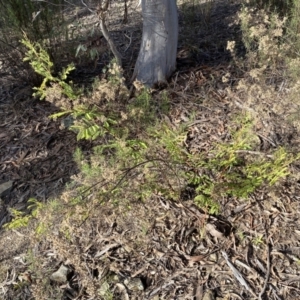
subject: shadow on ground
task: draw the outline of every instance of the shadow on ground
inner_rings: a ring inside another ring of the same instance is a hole
[[[26,208],[27,200],[32,197],[42,201],[58,196],[65,185],[78,170],[72,156],[76,147],[79,146],[88,154],[93,145],[86,141],[78,143],[75,134],[61,127],[61,122],[51,120],[47,117],[59,109],[46,102],[31,98],[32,86],[28,83],[14,81],[13,85],[2,77],[2,90],[0,96],[1,131],[0,138],[0,183],[12,180],[12,188],[2,196],[3,203],[0,216],[0,225],[10,220],[8,209],[11,207],[22,210]],[[178,69],[171,81],[178,75],[195,70],[205,69],[208,77],[211,74],[221,80],[220,64],[224,70],[229,66],[231,59],[230,54],[226,49],[227,41],[239,39],[239,26],[233,23],[233,18],[240,5],[221,1],[213,4],[210,14],[203,18],[203,13],[207,7],[203,4],[196,6],[179,5],[179,19],[180,27],[178,53]],[[112,35],[118,45],[124,60],[125,76],[130,79],[135,59],[138,54],[141,35],[141,15],[135,11],[128,16],[129,23],[123,25],[123,16],[114,18],[109,25],[112,29]],[[102,45],[106,50],[96,63],[93,70],[90,63],[85,64],[82,60],[73,58],[77,63],[77,69],[71,76],[73,81],[78,84],[85,84],[88,89],[95,76],[103,76],[102,69],[111,57],[107,45]],[[87,15],[83,14],[79,18],[87,18]],[[101,38],[101,44],[106,43]]]

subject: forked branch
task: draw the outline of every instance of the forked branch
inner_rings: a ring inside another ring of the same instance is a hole
[[[82,4],[91,12],[98,15],[100,23],[100,28],[102,32],[104,37],[108,43],[111,50],[119,66],[122,67],[122,57],[110,35],[106,25],[106,17],[109,6],[110,0],[103,1],[103,5],[101,0],[99,4],[96,11],[90,8],[84,1],[85,0],[81,0]]]

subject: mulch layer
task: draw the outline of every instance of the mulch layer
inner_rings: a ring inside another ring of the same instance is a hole
[[[57,269],[63,263],[73,268],[68,284],[60,287],[64,292],[63,299],[91,299],[80,275],[82,270],[87,270],[91,282],[99,281],[109,274],[116,276],[115,283],[111,283],[114,299],[199,299],[210,300],[262,299],[291,300],[300,299],[300,232],[299,205],[300,183],[297,179],[300,167],[294,164],[291,171],[293,175],[271,189],[262,189],[254,193],[247,201],[234,198],[220,197],[221,215],[211,216],[198,209],[189,198],[174,202],[154,194],[145,206],[133,202],[131,210],[124,214],[112,208],[102,211],[104,217],[94,216],[76,233],[78,237],[77,244],[65,250],[65,256],[60,258],[46,241],[37,245],[35,255],[44,259],[44,267]],[[3,82],[0,98],[0,182],[13,181],[12,188],[2,195],[0,223],[9,221],[9,208],[25,209],[30,196],[45,201],[52,197],[58,197],[71,176],[79,172],[72,156],[78,145],[88,154],[94,144],[88,142],[78,143],[75,134],[62,128],[60,121],[52,121],[47,117],[58,110],[46,102],[41,102],[30,98],[30,87],[7,87]],[[172,108],[169,116],[171,124],[190,123],[186,149],[195,154],[212,149],[214,143],[229,140],[228,128],[234,114],[240,111],[242,100],[238,94],[228,93],[222,78],[228,71],[240,78],[240,71],[235,71],[225,50],[227,40],[231,40],[239,34],[238,28],[233,25],[229,28],[225,25],[230,23],[239,6],[234,4],[226,6],[222,0],[214,11],[210,29],[197,33],[200,43],[193,46],[201,48],[201,52],[193,52],[193,48],[189,47],[190,37],[183,31],[186,41],[181,35],[180,46],[179,69],[170,82]],[[30,271],[23,259],[26,250],[26,235],[21,232],[13,232],[10,236],[2,231],[0,262],[7,264],[7,275],[0,284],[3,299],[17,299],[13,288],[16,283],[25,282],[24,287],[18,295],[19,299],[32,299]],[[266,121],[269,127],[257,128],[256,133],[261,142],[259,151],[266,152],[281,145],[290,145],[295,149],[299,149],[298,131],[286,122],[284,117],[274,115]],[[19,250],[11,249],[11,257],[4,253],[5,243],[12,239]],[[76,269],[71,261],[79,258],[81,268]],[[135,244],[143,234],[145,243]],[[143,224],[151,225],[143,229]],[[98,299],[106,299],[100,295]]]
[[[0,116],[1,121],[0,126],[1,130],[0,137],[0,183],[8,181],[12,181],[12,188],[7,191],[2,197],[3,202],[1,214],[0,225],[10,220],[7,214],[7,208],[12,208],[24,210],[28,199],[32,197],[42,201],[58,195],[71,176],[77,172],[77,168],[72,157],[75,148],[77,144],[76,139],[76,135],[71,132],[64,129],[60,130],[60,121],[53,121],[49,119],[49,115],[59,110],[48,103],[30,98],[30,86],[22,89],[17,87],[6,92],[4,84],[0,100]]]

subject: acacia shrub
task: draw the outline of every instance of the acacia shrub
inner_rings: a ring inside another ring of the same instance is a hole
[[[2,62],[2,68],[11,71],[15,70],[14,74],[19,76],[24,69],[29,69],[27,64],[21,63],[25,53],[24,47],[21,43],[24,34],[33,42],[39,42],[46,48],[51,58],[55,63],[59,62],[61,54],[60,44],[65,40],[67,27],[66,16],[69,10],[72,9],[72,3],[74,0],[68,1],[68,5],[64,0],[41,1],[21,0],[0,0],[0,59]]]

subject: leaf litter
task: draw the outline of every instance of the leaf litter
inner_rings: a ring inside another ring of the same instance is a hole
[[[59,287],[62,293],[59,299],[92,299],[88,296],[99,292],[95,299],[106,299],[111,291],[115,299],[196,299],[212,300],[219,299],[298,299],[300,295],[299,278],[299,266],[300,250],[299,237],[300,227],[298,215],[299,207],[299,181],[294,177],[288,177],[285,181],[269,190],[262,189],[252,194],[247,203],[235,198],[220,198],[221,216],[210,216],[194,205],[191,199],[172,202],[154,193],[144,204],[132,202],[130,210],[121,211],[109,204],[92,212],[88,221],[78,227],[74,233],[76,244],[65,244],[60,236],[53,233],[52,242],[36,242],[33,252],[36,261],[40,262],[36,270],[31,268],[27,257],[30,245],[27,239],[31,228],[22,229],[11,232],[1,231],[0,259],[1,263],[1,298],[6,299],[31,299],[43,277],[49,277],[63,267],[68,269],[67,284]],[[1,182],[13,181],[13,190],[2,197],[3,223],[9,220],[8,207],[26,208],[26,201],[30,196],[45,200],[60,194],[64,185],[78,170],[72,158],[72,154],[77,144],[74,134],[59,129],[59,122],[49,121],[47,116],[57,110],[47,103],[37,102],[29,97],[15,102],[5,94],[1,99],[1,138],[0,154]],[[235,73],[221,47],[212,47],[214,30],[199,34],[206,52],[188,55],[188,59],[181,58],[179,71],[171,80],[172,106],[168,118],[173,127],[183,123],[188,124],[189,130],[186,143],[187,149],[190,153],[210,152],[216,142],[229,140],[229,126],[233,115],[246,105],[238,92],[228,91],[221,78],[228,72]],[[299,149],[298,132],[281,115],[273,115],[268,118],[263,114],[260,121],[269,126],[257,126],[256,133],[262,143],[257,152],[268,153],[268,149],[280,144],[290,144]],[[227,12],[237,6],[221,8],[216,5],[213,24],[223,26]],[[193,57],[201,66],[190,68],[189,63]],[[222,39],[229,40],[231,27]],[[93,145],[82,145],[88,153]],[[295,164],[292,171],[297,174],[300,168]],[[17,89],[11,89],[9,93],[17,94]],[[241,75],[237,70],[236,79]],[[196,96],[201,101],[194,101]]]

